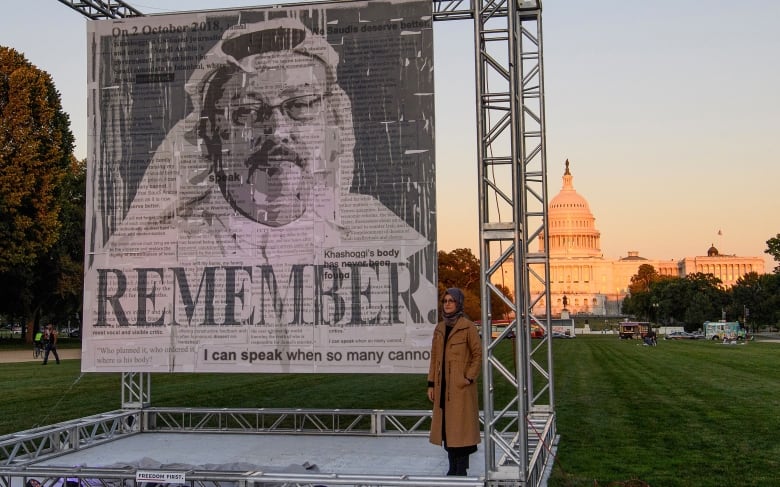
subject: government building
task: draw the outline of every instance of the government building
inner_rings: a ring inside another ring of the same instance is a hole
[[[626,297],[631,279],[643,264],[650,264],[659,275],[682,277],[697,273],[712,274],[722,281],[724,288],[732,287],[741,276],[751,272],[764,273],[764,259],[760,257],[742,257],[722,254],[712,245],[706,251],[706,255],[687,257],[677,260],[654,260],[642,257],[635,251],[628,251],[626,256],[615,260],[605,259],[601,251],[601,234],[595,223],[596,219],[590,209],[587,200],[574,189],[572,173],[567,159],[561,191],[549,201],[548,218],[550,275],[549,280],[552,317],[560,316],[566,299],[566,308],[572,315],[581,314],[604,316],[619,316],[622,300]],[[504,283],[513,283],[513,271],[511,264],[503,267]],[[531,296],[542,294],[544,290],[540,284],[531,282]],[[545,315],[545,304],[542,299],[534,308],[535,315]],[[544,239],[540,238],[539,250],[543,251]]]

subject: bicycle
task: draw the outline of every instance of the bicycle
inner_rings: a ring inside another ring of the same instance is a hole
[[[38,342],[35,342],[34,345],[33,352],[33,356],[35,359],[42,358],[44,350],[42,344]]]

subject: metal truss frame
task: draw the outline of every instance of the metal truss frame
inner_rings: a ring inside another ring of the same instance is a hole
[[[552,461],[557,440],[555,416],[549,275],[546,161],[542,43],[541,0],[432,0],[434,21],[473,20],[474,34],[478,151],[480,260],[482,265],[481,302],[488,303],[494,298],[504,301],[513,311],[514,320],[498,338],[492,338],[489,306],[482,309],[483,343],[483,418],[486,466],[484,486],[540,486]],[[151,408],[150,373],[123,373],[122,378],[122,404],[130,416],[143,413],[143,425],[153,430],[202,430],[206,428],[238,429],[249,432],[268,431],[364,434],[383,434],[394,429],[405,434],[425,434],[419,427],[429,421],[429,412],[413,412],[279,411],[170,410]],[[144,15],[120,0],[106,2],[57,0],[93,19]],[[416,479],[405,476],[398,478],[360,478],[360,485],[409,485],[421,486],[472,485],[448,479]],[[50,449],[53,445],[0,438],[0,453],[6,456],[5,441],[11,441],[18,452],[32,454]],[[279,485],[300,486],[326,480],[331,485],[353,485],[357,479],[329,476],[325,479],[290,479]],[[512,336],[514,364],[502,363],[494,353],[501,340]],[[507,298],[499,287],[505,266],[512,266],[514,295]],[[533,342],[530,335],[532,323],[540,325],[547,331],[544,338]],[[213,471],[193,478],[192,487],[206,480],[220,484]],[[532,311],[539,301],[545,304],[545,314],[537,317]],[[0,468],[0,487],[9,487],[4,471]],[[541,292],[531,295],[530,282],[538,283]],[[112,479],[128,479],[128,473],[115,472]]]
[[[123,408],[128,409],[135,409],[147,407],[151,405],[151,377],[150,373],[133,372],[123,372],[121,380],[121,403]]]
[[[115,19],[127,17],[143,16],[144,14],[121,0],[84,0],[80,1],[70,0],[57,0],[61,3],[77,11],[83,15],[93,20],[102,19]]]
[[[130,435],[148,433],[203,433],[378,436],[427,436],[432,411],[414,410],[365,410],[291,409],[149,408],[132,411],[121,410],[0,437],[0,487],[12,487],[23,484],[30,476],[42,481],[43,487],[57,487],[65,477],[83,487],[114,487],[135,485],[135,468],[97,468],[37,466],[40,461]],[[193,470],[187,472],[187,483],[192,487],[218,487],[223,484],[238,485],[269,485],[299,487],[317,485],[446,487],[451,486],[484,486],[482,479],[399,475],[271,473],[265,472],[222,472]]]
[[[46,487],[60,487],[64,478],[83,487],[129,487],[135,485],[135,467],[119,468],[40,466],[41,461],[129,436],[148,433],[163,433],[276,434],[293,435],[406,436],[427,437],[432,414],[430,410],[357,410],[293,409],[159,408],[149,407],[135,410],[119,410],[0,437],[0,487],[19,487],[29,478],[36,478]],[[195,470],[187,472],[187,484],[191,487],[212,487],[244,485],[270,485],[296,487],[310,487],[314,485],[387,486],[427,487],[470,486],[477,487],[486,485],[482,479],[426,476],[354,474],[315,474],[252,472],[221,472]],[[491,485],[518,485],[516,481],[505,481]]]
[[[485,484],[480,480],[473,477],[420,477],[404,475],[394,476],[334,474],[309,474],[277,473],[260,471],[250,472],[225,472],[210,470],[191,470],[186,472],[186,486],[191,487],[226,487],[249,486],[299,487],[333,486],[360,487],[481,487]],[[65,484],[83,487],[133,487],[141,484],[136,481],[136,468],[110,468],[98,469],[78,467],[72,468],[30,467],[24,470],[23,476],[18,472],[0,467],[0,487],[14,487],[24,484],[29,477],[40,481],[43,487],[60,487]]]
[[[134,411],[118,410],[33,429],[0,437],[0,467],[23,466],[69,452],[111,441],[140,432],[142,415],[140,410]],[[0,485],[4,482],[0,478]]]
[[[496,338],[492,338],[490,306],[482,306],[484,370],[483,397],[486,473],[486,485],[541,485],[546,466],[553,459],[556,437],[553,378],[552,331],[550,320],[548,235],[545,126],[544,111],[541,0],[472,0],[468,2],[434,0],[434,20],[473,19],[475,35],[476,93],[478,149],[480,260],[482,268],[481,303],[489,303],[494,299],[502,300],[513,310],[514,321]],[[514,337],[514,364],[503,364],[493,352],[506,337]],[[502,284],[505,265],[513,269],[514,296],[508,298],[497,285]],[[537,341],[531,340],[532,323],[546,329],[545,337]],[[544,301],[546,310],[543,316],[534,316],[534,305]],[[530,282],[538,283],[539,293],[531,294]]]

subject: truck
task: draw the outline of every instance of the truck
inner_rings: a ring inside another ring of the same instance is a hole
[[[639,322],[625,321],[619,323],[619,339],[641,339],[645,337],[650,329],[650,322]]]
[[[505,319],[501,320],[491,320],[491,338],[494,339],[498,338],[505,329],[507,327],[512,323],[512,320]],[[543,338],[546,334],[543,326],[533,322],[531,323],[530,338]],[[515,333],[511,332],[507,334],[506,338],[515,339]],[[481,321],[476,321],[475,323],[481,331]]]
[[[712,322],[708,321],[704,322],[703,326],[705,338],[713,340],[735,340],[739,341],[747,338],[747,333],[746,331],[739,322],[730,322],[721,320],[721,321]]]

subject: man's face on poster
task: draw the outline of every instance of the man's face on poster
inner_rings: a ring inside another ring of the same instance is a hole
[[[228,79],[216,104],[217,113],[223,116],[221,163],[217,169],[217,179],[224,195],[235,209],[249,218],[273,227],[283,226],[301,217],[310,206],[314,172],[324,164],[329,115],[326,69],[324,64],[318,59],[289,51],[263,53],[251,59],[251,72],[237,72]]]

